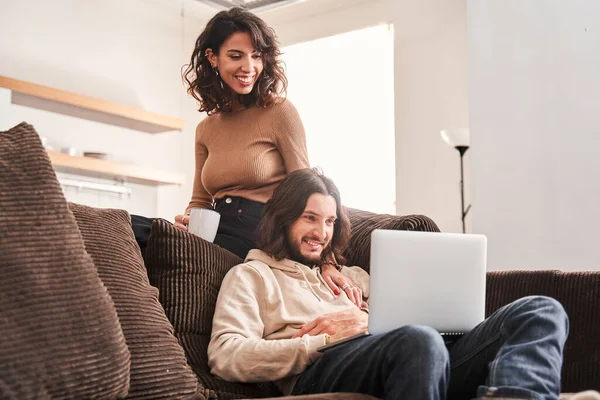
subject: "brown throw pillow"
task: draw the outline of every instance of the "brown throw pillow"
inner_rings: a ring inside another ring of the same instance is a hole
[[[229,383],[212,375],[208,366],[207,350],[212,328],[212,323],[217,297],[223,278],[230,268],[242,262],[239,257],[223,249],[196,236],[174,228],[171,223],[163,220],[155,220],[144,257],[150,283],[159,289],[159,299],[175,329],[175,333],[185,351],[191,366],[205,387],[216,391],[219,399],[229,399],[277,396],[281,394],[275,386],[269,383],[255,384]]]
[[[129,399],[175,399],[188,398],[204,399],[204,389],[199,385],[198,380],[187,363],[184,352],[173,334],[173,328],[158,300],[158,290],[149,283],[141,254],[133,233],[129,214],[125,210],[101,209],[70,203],[69,207],[75,216],[84,241],[87,252],[91,255],[101,279],[106,286],[114,302],[131,356]]]
[[[21,124],[0,135],[0,399],[115,398],[124,396],[128,393],[130,357],[113,302],[101,281],[92,260],[86,251],[74,217],[69,210],[48,157],[37,134],[31,125]]]
[[[357,209],[347,208],[349,218],[351,225],[351,235],[350,240],[344,254],[347,260],[346,265],[359,266],[368,272],[370,272],[371,232],[375,229],[439,232],[439,229],[433,220],[423,215],[411,215],[401,216],[382,214],[378,214]]]

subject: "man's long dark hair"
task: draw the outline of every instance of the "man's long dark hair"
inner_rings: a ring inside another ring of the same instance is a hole
[[[272,197],[266,204],[263,215],[257,230],[257,247],[277,260],[290,257],[290,253],[287,240],[289,227],[301,216],[305,209],[308,199],[312,194],[317,193],[333,197],[336,202],[337,219],[334,226],[334,231],[331,244],[324,249],[321,255],[322,262],[332,262],[332,254],[338,263],[343,264],[345,260],[342,254],[348,243],[350,235],[350,223],[345,209],[341,204],[340,192],[331,179],[327,177],[318,169],[305,168],[295,171],[287,175],[274,192]]]

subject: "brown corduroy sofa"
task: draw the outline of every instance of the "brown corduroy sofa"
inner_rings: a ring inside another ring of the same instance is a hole
[[[519,298],[531,295],[544,295],[557,299],[564,307],[570,319],[570,333],[565,347],[562,374],[562,391],[571,393],[591,389],[600,391],[600,271],[572,272],[565,272],[554,270],[511,270],[487,272],[486,297],[486,317],[502,306]],[[364,266],[368,269],[370,253],[370,233],[374,228],[395,229],[436,230],[430,222],[425,225],[426,229],[421,229],[422,225],[403,225],[404,217],[379,215],[357,210],[351,210],[352,232],[352,251],[347,253],[354,265]]]
[[[22,124],[6,132],[0,132],[0,318],[0,399],[91,398],[182,399],[236,399],[281,396],[272,384],[245,384],[224,382],[209,373],[206,352],[216,300],[222,278],[229,269],[241,261],[238,257],[193,235],[176,230],[168,221],[156,220],[143,258],[135,242],[129,216],[125,211],[101,209],[66,203],[47,156],[33,127]],[[536,294],[552,296],[564,305],[570,317],[571,332],[565,351],[563,370],[563,391],[570,392],[600,388],[600,272],[511,271],[488,273],[486,314],[519,297]],[[375,228],[432,231],[439,231],[434,222],[423,216],[390,216],[349,209],[353,235],[347,252],[348,264],[359,265],[369,271],[370,233]],[[336,393],[326,395],[293,397],[295,399],[373,399],[367,395]]]

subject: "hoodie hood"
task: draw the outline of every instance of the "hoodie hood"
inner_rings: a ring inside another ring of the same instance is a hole
[[[283,271],[301,276],[310,292],[321,302],[322,300],[321,296],[316,292],[313,286],[319,286],[324,287],[333,296],[333,291],[329,288],[320,275],[320,268],[316,274],[312,273],[312,268],[301,263],[289,259],[275,260],[266,253],[257,249],[252,249],[249,252],[244,262],[259,261],[269,266],[270,268]],[[309,274],[312,279],[308,279],[307,274]]]

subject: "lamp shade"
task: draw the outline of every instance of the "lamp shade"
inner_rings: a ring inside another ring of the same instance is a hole
[[[468,148],[470,145],[470,137],[469,130],[465,128],[457,128],[455,129],[445,129],[441,130],[440,134],[444,141],[449,145],[453,147],[464,147]]]

